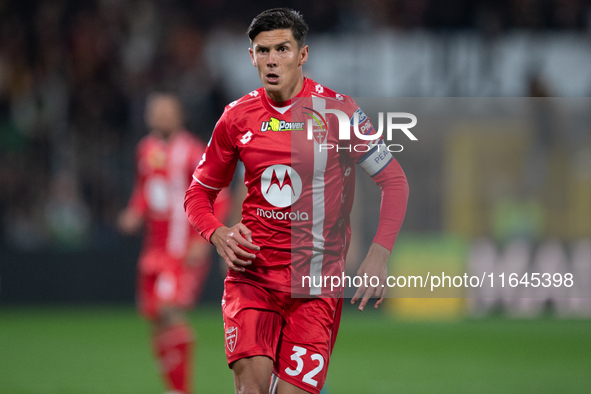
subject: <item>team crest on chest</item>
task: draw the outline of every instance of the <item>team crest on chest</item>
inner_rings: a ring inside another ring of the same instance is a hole
[[[328,133],[328,124],[324,116],[323,116],[317,111],[311,108],[305,107],[305,109],[311,112],[303,112],[310,117],[307,121],[308,133],[310,133],[310,127],[312,128],[311,133],[312,131],[313,138],[316,143],[320,145],[326,142]]]

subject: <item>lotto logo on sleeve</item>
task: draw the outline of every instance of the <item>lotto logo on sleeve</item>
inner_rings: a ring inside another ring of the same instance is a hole
[[[272,205],[276,207],[282,208],[290,206],[298,200],[302,192],[302,182],[300,176],[294,169],[289,166],[283,165],[272,165],[266,169],[261,176],[261,191],[266,200]]]

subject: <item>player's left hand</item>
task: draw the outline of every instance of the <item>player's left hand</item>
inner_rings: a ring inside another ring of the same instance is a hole
[[[357,272],[358,276],[367,278],[357,290],[351,301],[353,305],[362,297],[358,309],[362,311],[371,297],[379,297],[373,308],[378,308],[383,301],[387,290],[386,284],[387,274],[387,264],[390,253],[388,249],[376,243],[372,243],[366,257]],[[369,285],[371,276],[377,277],[380,283],[376,286]]]
[[[133,235],[139,231],[143,223],[143,218],[141,214],[137,212],[130,208],[127,208],[119,214],[117,221],[117,227],[119,231],[125,235]]]

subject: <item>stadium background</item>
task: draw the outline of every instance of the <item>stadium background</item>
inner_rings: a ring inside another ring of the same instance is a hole
[[[260,85],[247,56],[246,26],[257,13],[280,3],[261,1],[55,1],[0,1],[0,393],[156,393],[161,391],[147,344],[147,328],[133,310],[135,266],[141,238],[123,238],[115,231],[114,220],[131,193],[134,145],[146,133],[142,116],[146,95],[155,88],[178,92],[187,112],[187,127],[206,140],[225,105]],[[576,98],[576,105],[590,108],[591,78],[591,2],[584,0],[435,0],[359,1],[280,2],[301,11],[310,25],[308,75],[335,90],[356,97],[533,97],[552,104],[555,96]],[[419,263],[452,272],[466,272],[486,248],[496,250],[495,264],[536,266],[539,256],[556,256],[553,267],[562,270],[576,269],[585,292],[591,290],[591,120],[583,108],[575,119],[537,130],[535,122],[508,129],[502,118],[475,129],[460,118],[452,127],[418,135],[419,140],[396,156],[408,175],[412,197],[390,272]],[[521,302],[525,298],[502,292],[491,295],[463,294],[444,299],[389,299],[382,311],[346,312],[326,385],[329,393],[452,392],[589,392],[591,388],[590,294],[573,301],[550,293],[538,295],[539,302]],[[196,388],[205,393],[231,392],[231,374],[224,363],[220,313],[221,275],[214,265],[202,303],[191,317],[201,337]],[[526,245],[526,257],[511,262],[510,245]],[[373,231],[362,226],[357,232],[358,253],[368,241],[358,235]],[[364,218],[363,204],[357,204],[356,218]]]

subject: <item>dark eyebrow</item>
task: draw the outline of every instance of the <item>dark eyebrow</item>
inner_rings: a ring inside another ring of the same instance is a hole
[[[288,40],[286,40],[282,42],[275,45],[275,47],[279,47],[284,45],[286,44],[290,44],[290,41]],[[265,46],[259,45],[257,45],[257,50],[265,49],[267,50],[270,48]]]

